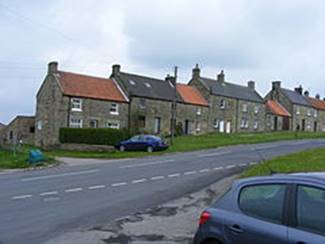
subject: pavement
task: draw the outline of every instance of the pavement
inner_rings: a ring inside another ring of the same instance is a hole
[[[162,204],[181,197],[186,196],[229,176],[240,172],[244,169],[263,160],[290,153],[318,147],[325,147],[325,139],[318,139],[314,140],[287,141],[250,145],[241,145],[193,152],[169,154],[135,159],[111,160],[74,159],[74,165],[68,162],[61,166],[36,171],[20,172],[5,172],[0,174],[0,244],[31,243],[35,244],[45,243],[69,233],[86,231],[97,226],[104,226],[120,218],[153,209]]]

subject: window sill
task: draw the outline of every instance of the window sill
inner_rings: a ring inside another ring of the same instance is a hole
[[[110,112],[110,115],[119,115],[119,113],[117,112]]]
[[[72,112],[82,112],[82,109],[71,109]]]

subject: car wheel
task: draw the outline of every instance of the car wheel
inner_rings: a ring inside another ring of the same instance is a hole
[[[223,244],[217,240],[213,239],[209,239],[205,241],[204,240],[203,244]]]
[[[121,145],[119,148],[119,151],[124,152],[125,150],[125,146]]]
[[[153,147],[152,146],[148,146],[147,148],[147,152],[151,153],[152,151],[153,153]]]

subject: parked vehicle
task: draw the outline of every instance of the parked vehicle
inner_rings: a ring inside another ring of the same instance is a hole
[[[279,175],[251,178],[237,181],[227,193],[209,208],[204,211],[201,215],[197,232],[194,239],[194,244],[245,244],[249,243],[260,244],[325,244],[325,173],[301,173],[299,174]]]
[[[157,136],[151,135],[138,135],[134,136],[128,140],[122,141],[117,145],[116,146],[117,149],[121,151],[134,150],[144,150],[148,152],[150,152],[167,149],[169,147],[167,143],[164,140]]]

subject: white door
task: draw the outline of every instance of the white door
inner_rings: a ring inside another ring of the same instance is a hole
[[[224,121],[222,120],[220,120],[219,125],[219,132],[224,133]]]
[[[230,134],[229,133],[231,132],[231,122],[229,121],[227,121],[226,128],[226,133]]]

